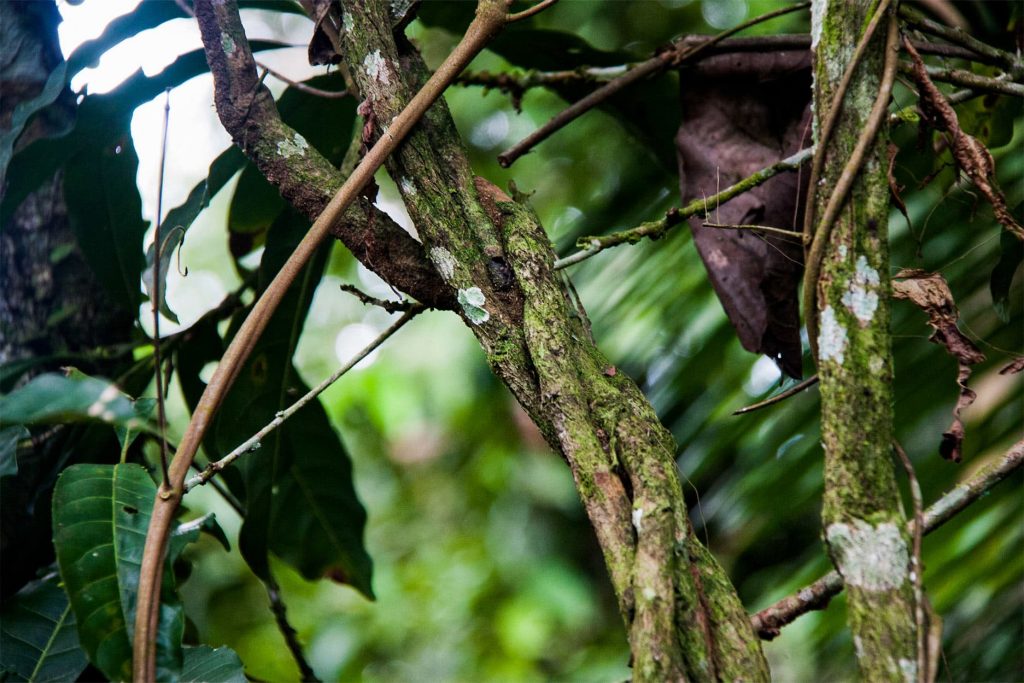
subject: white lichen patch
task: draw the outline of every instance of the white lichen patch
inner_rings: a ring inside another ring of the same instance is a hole
[[[917,667],[917,662],[913,660],[905,658],[899,658],[898,663],[903,679],[905,683],[914,683],[918,680]]]
[[[455,260],[451,253],[446,249],[442,247],[434,247],[430,249],[429,255],[433,263],[434,263],[443,279],[447,281],[451,279],[454,273],[455,265]]]
[[[633,508],[631,516],[633,525],[637,532],[641,532],[642,528],[642,522],[644,514],[643,506],[640,506]]]
[[[869,369],[872,375],[880,375],[884,367],[884,363],[883,359],[877,356],[872,356],[869,361]]]
[[[803,602],[811,602],[814,597],[814,593],[810,589],[805,587],[798,592],[798,598]]]
[[[844,361],[847,342],[847,331],[837,320],[834,309],[827,305],[821,315],[820,329],[818,339],[819,358],[823,361],[831,360],[841,365]]]
[[[823,29],[824,18],[828,4],[827,0],[821,0],[812,3],[811,10],[811,49],[814,50],[820,40]]]
[[[231,54],[235,51],[236,45],[234,41],[231,36],[225,33],[222,33],[221,38],[221,43],[223,51],[227,54]]]
[[[462,307],[468,319],[474,324],[479,325],[489,320],[490,314],[484,307],[486,303],[486,298],[482,291],[479,287],[472,287],[467,289],[459,289],[457,299],[459,303]]]
[[[845,260],[848,253],[848,249],[846,245],[840,244],[837,249],[837,252],[841,260]]]
[[[878,306],[879,297],[877,292],[880,281],[878,271],[871,266],[864,255],[859,255],[856,262],[854,277],[851,281],[847,290],[843,295],[842,302],[857,319],[862,327],[867,326],[871,321]]]
[[[829,525],[826,531],[826,538],[839,570],[848,585],[875,592],[895,590],[904,584],[907,575],[909,559],[907,546],[896,524],[887,522],[874,526],[862,520],[854,520],[852,524],[836,523]]]
[[[366,55],[363,64],[364,70],[368,78],[383,85],[390,85],[390,72],[386,61],[379,50],[375,51]]]
[[[292,139],[279,141],[277,145],[277,153],[284,158],[289,158],[293,156],[305,156],[306,151],[309,147],[308,142],[297,132],[293,134]]]
[[[958,486],[947,494],[943,496],[930,507],[931,513],[935,519],[944,519],[952,512],[958,510],[970,493],[968,489],[964,486]]]
[[[352,30],[354,26],[354,23],[351,12],[344,12],[342,18],[342,23],[343,29],[347,32]]]
[[[411,196],[415,196],[417,193],[417,189],[414,182],[407,177],[401,177],[399,184],[403,194]]]

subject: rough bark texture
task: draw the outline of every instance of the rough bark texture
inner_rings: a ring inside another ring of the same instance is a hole
[[[885,167],[885,140],[880,136],[870,147],[862,170],[832,228],[818,285],[819,330],[818,345],[822,411],[822,438],[825,452],[824,537],[830,554],[848,589],[848,616],[861,672],[865,680],[916,681],[916,635],[909,544],[891,457],[893,427],[889,265],[887,245],[888,194]],[[819,127],[858,39],[877,3],[816,0],[813,10],[813,47],[815,54],[815,115]],[[849,87],[836,130],[828,142],[824,170],[817,191],[818,217],[822,214],[833,187],[864,128],[879,87],[885,30],[879,29]]]
[[[758,640],[726,575],[694,537],[690,528],[674,459],[675,443],[635,384],[611,366],[591,340],[581,313],[573,308],[553,270],[554,255],[549,240],[530,209],[474,175],[445,104],[438,101],[388,164],[433,263],[461,304],[460,314],[477,336],[494,371],[505,381],[550,442],[567,460],[602,547],[631,641],[635,679],[639,681],[698,680],[767,680],[768,673]],[[427,72],[417,51],[400,36],[393,36],[385,2],[345,4],[343,57],[375,123],[373,135],[386,134],[388,124],[422,83]]]

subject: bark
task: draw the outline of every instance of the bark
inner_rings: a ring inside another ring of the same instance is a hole
[[[767,680],[768,672],[759,642],[725,573],[695,538],[690,527],[675,464],[676,444],[636,385],[610,365],[591,340],[583,312],[574,309],[553,270],[554,252],[533,212],[483,179],[475,178],[446,106],[439,100],[388,164],[431,259],[460,304],[459,313],[484,347],[489,362],[538,425],[548,441],[567,460],[605,556],[632,647],[635,680]],[[372,136],[386,134],[388,124],[423,83],[426,71],[418,52],[400,36],[393,36],[385,2],[353,3],[344,6],[343,56],[373,122]]]
[[[917,681],[916,630],[909,540],[891,460],[893,429],[889,262],[887,240],[888,193],[885,166],[885,141],[879,135],[868,149],[865,163],[831,229],[817,286],[819,315],[818,356],[822,410],[822,437],[825,453],[823,520],[825,543],[848,590],[848,619],[861,672],[865,680]],[[857,41],[878,4],[817,1],[813,9],[814,103],[816,122],[819,129]],[[834,134],[825,144],[828,152],[817,192],[817,216],[822,216],[831,193],[864,128],[879,89],[887,20],[883,20],[850,84]]]

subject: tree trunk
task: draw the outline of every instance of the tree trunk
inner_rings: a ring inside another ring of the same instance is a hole
[[[825,451],[823,521],[827,549],[848,590],[848,619],[861,672],[866,681],[917,681],[915,609],[908,538],[892,461],[893,417],[892,394],[893,365],[890,334],[890,293],[887,225],[889,204],[884,156],[885,142],[880,134],[867,146],[863,166],[830,228],[817,284],[817,347],[822,409],[822,439]],[[817,221],[825,222],[826,206],[867,125],[881,83],[887,30],[896,31],[884,16],[850,82],[835,130],[823,144],[827,150],[821,179],[816,188]],[[815,58],[814,108],[817,134],[822,130],[834,95],[868,21],[875,12],[878,2],[832,2],[817,0],[812,11],[812,46]]]

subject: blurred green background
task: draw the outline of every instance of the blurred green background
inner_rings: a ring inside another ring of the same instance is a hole
[[[307,582],[281,562],[274,565],[292,621],[319,676],[342,681],[622,681],[630,676],[628,646],[598,549],[565,465],[547,446],[488,367],[473,337],[452,314],[428,313],[415,321],[321,397],[354,462],[356,488],[369,514],[366,543],[375,564],[375,603],[331,581]],[[678,458],[695,527],[730,573],[751,612],[764,607],[830,569],[819,539],[821,464],[815,388],[766,411],[734,418],[731,411],[770,395],[781,382],[773,364],[743,351],[716,300],[684,226],[664,240],[610,250],[570,270],[602,349],[643,388],[680,444]],[[997,373],[1024,345],[1020,272],[1001,310],[994,308],[989,280],[1003,246],[990,208],[929,145],[918,146],[916,127],[904,123],[892,131],[911,224],[895,211],[890,221],[893,269],[916,267],[944,273],[960,306],[963,329],[988,356],[970,381],[980,397],[965,413],[967,437],[963,464],[944,462],[936,452],[957,394],[955,362],[928,339],[925,315],[904,301],[894,304],[897,434],[914,461],[927,504],[1021,438],[1024,397],[1020,378]],[[566,106],[556,94],[529,90],[518,113],[507,95],[474,87],[453,87],[446,96],[479,174],[504,187],[513,178],[534,206],[561,254],[568,253],[577,237],[622,229],[659,216],[679,201],[671,135],[678,116],[677,77],[670,73],[636,93],[645,113],[630,131],[614,114],[592,111],[504,171],[495,155]],[[1024,512],[1020,473],[924,542],[925,585],[945,624],[942,680],[1024,679]],[[268,607],[266,593],[237,553],[238,516],[213,491],[204,488],[187,496],[190,515],[214,511],[234,542],[229,554],[207,537],[188,551],[193,573],[182,589],[192,638],[235,648],[256,680],[294,680],[298,674]],[[519,37],[523,61],[557,60],[565,33],[585,39],[609,63],[643,59],[676,34],[716,32],[781,5],[773,2],[591,2],[564,0],[527,26],[564,33]],[[368,309],[337,288],[351,282],[377,296],[394,294],[336,245],[303,331],[295,362],[305,382],[314,385],[390,323],[390,315]],[[169,298],[186,325],[239,284],[224,228],[234,182],[218,195],[189,234],[180,259],[190,273],[169,283]],[[804,616],[765,648],[779,681],[851,680],[855,667],[841,596],[825,611]],[[201,76],[172,92],[170,206],[176,205],[226,143],[210,110],[210,78]],[[979,126],[987,120],[1000,180],[1012,208],[1024,202],[1024,125],[1019,108],[983,98],[965,106]],[[453,47],[473,3],[427,3],[408,31],[433,66]],[[152,132],[161,100],[140,107],[133,128],[140,157],[139,186],[152,213],[157,143]],[[958,3],[980,39],[1007,46],[1011,3]],[[248,9],[243,15],[251,37],[276,37],[300,46],[309,38],[309,21]],[[259,55],[296,79],[323,72],[303,65],[303,47]],[[793,13],[747,33],[806,33],[807,13]],[[510,49],[482,54],[471,69],[512,70]],[[171,434],[180,434],[188,420],[179,387],[172,388]],[[380,205],[398,212],[395,188],[382,172]],[[896,103],[912,104],[912,94],[900,87]],[[922,189],[916,183],[942,167],[935,179]],[[69,24],[78,8],[63,6]],[[143,60],[140,46],[125,59]]]

